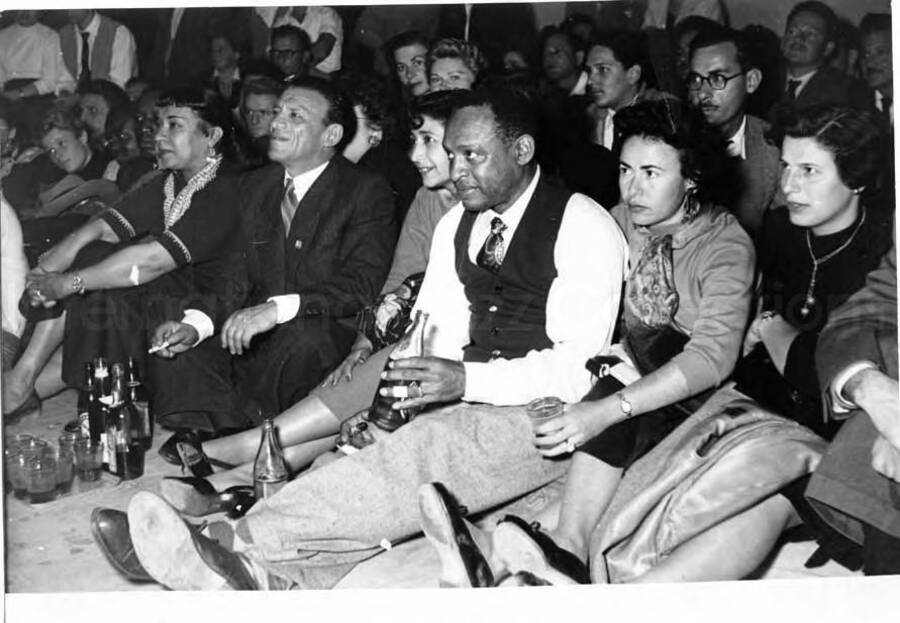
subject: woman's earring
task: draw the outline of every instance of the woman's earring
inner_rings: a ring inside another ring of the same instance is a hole
[[[215,162],[216,158],[216,153],[213,147],[209,145],[208,149],[208,153],[206,157],[206,162],[209,163]]]

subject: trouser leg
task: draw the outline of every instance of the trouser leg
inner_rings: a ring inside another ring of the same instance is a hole
[[[542,486],[564,474],[569,461],[544,459],[533,446],[531,429],[523,408],[498,408],[460,404],[420,417],[379,442],[355,454],[308,473],[284,487],[278,494],[260,503],[238,524],[238,533],[249,533],[253,543],[248,554],[271,572],[289,578],[305,588],[330,588],[357,563],[380,553],[382,542],[399,540],[419,532],[416,492],[421,484],[439,480],[471,512],[479,512]]]

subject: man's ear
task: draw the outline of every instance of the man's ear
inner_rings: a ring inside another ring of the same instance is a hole
[[[827,42],[825,46],[824,59],[829,59],[833,54],[836,50],[836,42],[832,40]]]
[[[529,134],[524,134],[517,138],[513,145],[513,150],[517,163],[521,166],[528,164],[535,156],[536,147],[534,138]]]
[[[378,146],[382,142],[384,133],[382,128],[378,128],[373,130],[372,130],[369,136],[368,141],[370,148],[374,148]]]
[[[86,145],[88,144],[89,140],[89,136],[86,130],[82,130],[80,134],[78,136],[78,140],[82,143]]]
[[[762,81],[763,75],[761,71],[757,68],[750,68],[746,74],[746,90],[748,94],[754,93],[759,87]]]
[[[575,56],[575,63],[578,68],[582,68],[584,62],[585,54],[586,53],[582,50],[576,51]]]
[[[343,137],[343,127],[339,124],[333,123],[326,127],[324,132],[323,143],[325,147],[334,148],[338,145]]]

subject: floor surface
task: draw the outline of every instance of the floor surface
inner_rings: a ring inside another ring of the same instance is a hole
[[[155,450],[168,436],[168,432],[156,430],[153,449],[148,453],[144,476],[137,480],[121,482],[106,472],[93,487],[83,487],[76,481],[72,493],[46,504],[32,505],[7,493],[4,508],[6,590],[11,593],[79,592],[84,591],[163,591],[157,584],[136,584],[123,579],[108,563],[90,535],[89,520],[92,509],[99,506],[124,509],[133,492],[144,489],[156,492],[164,475],[178,475],[178,469],[162,461]],[[436,587],[439,568],[436,556],[425,538],[415,538],[359,566],[342,581],[337,588],[403,588]],[[782,547],[758,575],[764,579],[815,577],[835,577],[857,575],[832,562],[817,569],[806,569],[802,566],[814,549],[811,543],[791,543]],[[25,432],[42,437],[55,444],[64,424],[75,416],[75,392],[69,391],[45,402],[40,414],[36,413],[8,426],[4,432],[8,438],[19,432]],[[553,491],[536,493],[514,504],[520,509],[524,506],[546,507],[548,500],[534,497],[553,495]],[[497,511],[480,522],[487,528],[492,525],[501,511]]]

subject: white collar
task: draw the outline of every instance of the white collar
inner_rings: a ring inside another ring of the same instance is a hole
[[[746,134],[747,118],[745,114],[737,131],[728,139],[728,145],[727,150],[730,156],[738,156],[742,159],[746,159]]]
[[[93,16],[86,28],[82,29],[84,30],[79,29],[79,32],[88,32],[91,38],[95,37],[99,29],[100,19],[100,14],[95,11]]]
[[[285,185],[289,179],[293,180],[295,194],[298,202],[300,202],[308,191],[323,172],[330,162],[330,160],[314,168],[292,177],[285,168],[284,179]]]
[[[800,83],[795,91],[795,95],[799,94],[802,91],[813,76],[819,69],[818,68],[806,73],[799,76],[793,76],[788,71],[785,84],[785,88],[787,88],[787,84],[791,81],[796,81]]]

